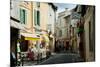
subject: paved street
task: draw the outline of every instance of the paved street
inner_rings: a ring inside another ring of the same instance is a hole
[[[59,53],[52,55],[50,58],[43,60],[39,62],[35,61],[37,62],[30,61],[23,64],[26,66],[35,65],[39,65],[52,64],[58,64],[65,63],[69,63],[82,62],[83,61],[78,54],[70,53]]]
[[[11,61],[10,65],[13,66],[27,66],[42,65],[53,64],[70,63],[83,62],[83,58],[85,62],[95,61],[95,6],[74,4],[55,3],[51,3],[47,2],[47,3],[38,2],[28,1],[30,2],[18,1],[19,2],[11,0],[10,3],[11,7],[10,23],[10,43],[10,63]]]
[[[59,53],[61,54],[57,54],[44,61],[40,63],[40,65],[47,64],[54,64],[67,63],[80,62],[84,61],[79,57],[79,55],[71,53],[66,54],[64,53]]]

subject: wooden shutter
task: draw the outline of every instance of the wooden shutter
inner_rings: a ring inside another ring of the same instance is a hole
[[[37,25],[37,19],[35,18],[37,18],[36,14],[37,14],[36,10],[34,10],[34,24]]]

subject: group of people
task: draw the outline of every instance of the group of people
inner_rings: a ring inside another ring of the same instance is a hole
[[[69,41],[63,42],[65,41],[57,40],[55,43],[55,52],[60,52],[70,50],[71,46],[70,48]]]
[[[46,46],[46,42],[45,41],[41,41],[41,43],[38,43],[31,45],[29,49],[28,50],[28,58],[31,60],[38,60],[43,59],[41,58],[45,55],[47,57],[50,55],[49,46]],[[44,55],[44,53],[45,53],[45,54]]]

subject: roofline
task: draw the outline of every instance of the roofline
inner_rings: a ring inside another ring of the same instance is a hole
[[[47,3],[51,5],[55,12],[56,10],[57,12],[57,6],[56,6],[52,3]]]

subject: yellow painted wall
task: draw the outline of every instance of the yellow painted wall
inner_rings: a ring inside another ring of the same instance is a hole
[[[26,2],[28,3],[24,2],[20,2],[20,7],[21,9],[25,9],[27,12],[27,21],[25,25],[27,29],[25,30],[29,30],[30,33],[32,33],[32,27],[33,23],[32,14],[32,2]]]
[[[47,3],[41,3],[41,8],[40,6],[41,14],[41,18],[40,16],[41,20],[40,18],[41,22],[41,28],[44,30],[46,30],[48,21],[48,12],[49,8],[48,10],[49,7]]]

